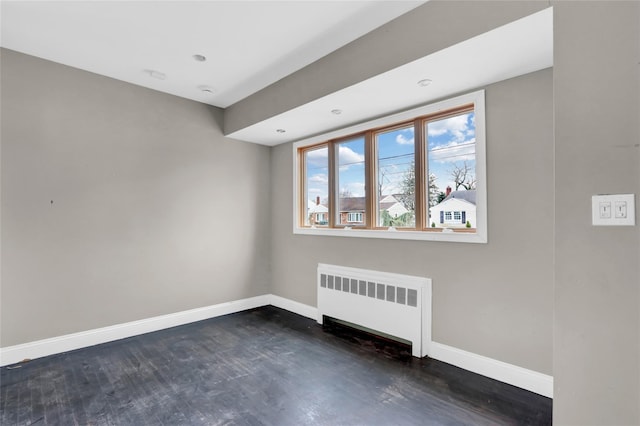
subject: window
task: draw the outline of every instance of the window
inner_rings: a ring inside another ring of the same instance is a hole
[[[415,158],[414,125],[404,125],[397,128],[383,130],[374,134],[375,138],[376,168],[376,210],[378,214],[378,227],[384,227],[392,226],[397,227],[415,228]]]
[[[362,223],[363,221],[363,213],[355,213],[351,212],[347,214],[347,222],[352,223]]]
[[[294,233],[382,238],[437,240],[468,242],[486,242],[486,200],[484,114],[484,91],[473,93],[302,141],[294,143],[296,181],[295,190],[295,213]]]
[[[328,201],[328,178],[329,174],[328,165],[328,150],[325,146],[320,148],[306,150],[302,163],[303,172],[305,177],[305,184],[304,205],[302,209],[302,220],[305,226],[327,225]]]
[[[445,211],[443,215],[443,223],[449,225],[466,225],[466,212],[456,211]]]
[[[337,210],[339,214],[337,225],[348,225],[355,222],[362,224],[364,223],[363,214],[365,210],[365,157],[364,153],[365,145],[365,139],[361,136],[356,138],[336,143],[334,148],[337,166],[336,174],[338,191],[337,204]]]

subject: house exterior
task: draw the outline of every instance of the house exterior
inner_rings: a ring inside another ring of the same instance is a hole
[[[364,224],[365,202],[365,197],[344,197],[340,199],[340,222],[338,223],[349,225],[359,225]],[[381,199],[379,203],[380,213],[388,213],[391,218],[397,218],[410,211],[393,195],[388,195]]]
[[[465,228],[468,221],[471,229],[476,227],[476,190],[466,190],[464,191],[451,191],[444,200],[429,210],[430,214],[430,223],[440,228]]]
[[[308,206],[307,215],[308,224],[312,226],[315,225],[328,225],[328,207],[320,203],[319,197],[314,201],[309,201],[307,205]]]
[[[340,216],[339,223],[349,225],[364,225],[365,197],[343,197],[339,199],[339,214]]]
[[[397,198],[392,195],[389,195],[380,200],[380,210],[388,212],[392,218],[397,218],[409,212],[409,211]]]

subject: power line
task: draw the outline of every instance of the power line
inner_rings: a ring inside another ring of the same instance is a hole
[[[432,149],[427,150],[430,151],[439,151],[453,149],[457,149],[461,147],[465,147],[470,145],[474,145],[477,143],[474,141],[472,142],[466,142],[455,145],[440,146]]]
[[[466,153],[453,155],[441,157],[436,157],[438,158],[434,160],[430,159],[428,160],[432,161],[438,161],[446,159],[461,157],[465,157],[473,155],[475,156],[475,152],[471,153]]]

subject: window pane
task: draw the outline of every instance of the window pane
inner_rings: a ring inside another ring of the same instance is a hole
[[[363,213],[355,213],[351,212],[347,214],[347,221],[351,223],[362,223],[363,221]]]
[[[328,191],[329,187],[328,172],[328,149],[325,145],[324,147],[308,150],[304,154],[304,158],[306,174],[305,179],[305,208],[306,213],[305,218],[304,225],[309,226],[328,226]]]
[[[364,163],[365,159],[364,150],[365,142],[364,137],[359,137],[348,141],[337,144],[336,148],[338,160],[338,168],[337,172],[338,178],[338,213],[337,223],[343,225],[364,225],[365,201],[365,170]]]
[[[415,227],[415,166],[414,129],[412,125],[406,127],[376,134],[377,154],[377,198],[378,226],[385,227],[391,226],[398,227]]]
[[[440,228],[470,228],[471,233],[475,230],[476,222],[476,161],[475,116],[473,112],[469,112],[438,120],[431,121],[426,124],[428,169],[429,227]]]

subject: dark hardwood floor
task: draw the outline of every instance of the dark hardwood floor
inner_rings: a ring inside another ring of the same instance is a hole
[[[412,358],[407,347],[335,324],[323,328],[313,321],[274,307],[256,309],[1,368],[0,382],[0,425],[363,425],[550,425],[552,400],[463,370],[435,360]]]

